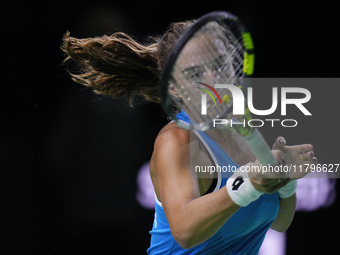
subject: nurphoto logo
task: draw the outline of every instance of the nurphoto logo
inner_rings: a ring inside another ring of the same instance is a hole
[[[252,114],[260,116],[266,116],[275,112],[278,106],[278,87],[272,87],[272,104],[269,109],[261,110],[255,108],[253,102],[253,87],[247,87],[247,102],[248,108],[245,110],[245,98],[241,89],[235,85],[229,84],[215,84],[214,87],[200,82],[198,83],[210,89],[217,97],[222,106],[222,100],[215,89],[228,89],[232,95],[233,101],[233,115],[243,115],[247,114],[247,110],[249,110]],[[287,112],[287,104],[295,105],[304,115],[308,116],[312,115],[303,104],[307,103],[311,99],[311,95],[310,91],[304,88],[296,87],[281,87],[281,116],[286,116]],[[212,98],[216,106],[217,102],[210,91],[204,88],[199,88],[207,93],[201,95],[201,114],[206,116],[207,112],[207,94]],[[299,123],[294,119],[264,119],[267,121],[271,122],[271,126],[274,127],[274,121],[280,121],[283,127],[294,127]],[[214,126],[221,125],[233,124],[233,119],[214,119]],[[252,127],[260,127],[264,125],[264,121],[260,119],[251,119],[247,124]],[[296,93],[304,95],[302,98],[286,98],[289,93]],[[234,121],[234,125],[237,124],[237,125],[241,124],[246,125],[245,120],[242,123]],[[288,125],[291,121],[294,125]],[[255,125],[256,121],[260,124]]]

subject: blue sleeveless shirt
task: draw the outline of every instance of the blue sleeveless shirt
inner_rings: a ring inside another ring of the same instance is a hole
[[[154,222],[151,232],[151,243],[147,253],[153,255],[160,254],[164,255],[171,254],[205,254],[209,255],[218,254],[226,254],[231,255],[235,254],[246,255],[258,254],[261,245],[264,239],[266,233],[270,226],[277,216],[279,209],[279,200],[277,192],[269,195],[264,193],[260,198],[245,207],[241,207],[213,236],[204,242],[190,249],[184,249],[175,241],[173,237],[161,203],[156,197]],[[224,151],[209,135],[204,132],[196,132],[197,136],[213,155],[211,155],[214,160],[220,166],[231,166],[239,167]],[[214,191],[224,187],[228,178],[231,173],[220,171],[218,174],[217,184]],[[177,118],[187,123],[190,121],[188,115],[183,111],[177,115]]]

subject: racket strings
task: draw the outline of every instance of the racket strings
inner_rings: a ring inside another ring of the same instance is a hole
[[[231,27],[223,26],[219,25],[214,27],[204,27],[195,33],[191,40],[189,40],[182,50],[174,66],[173,77],[169,90],[173,98],[175,95],[175,103],[178,109],[185,109],[192,118],[195,123],[201,126],[210,125],[213,119],[223,117],[231,112],[232,99],[229,90],[225,89],[214,89],[214,84],[232,84],[236,85],[244,76],[243,70],[244,54],[245,50],[243,45],[241,33]],[[227,31],[224,35],[224,40],[221,39],[220,31],[210,32],[205,36],[200,36],[210,29]],[[190,71],[183,72],[186,68]]]

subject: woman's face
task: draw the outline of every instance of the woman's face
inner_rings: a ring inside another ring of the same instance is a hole
[[[184,107],[186,110],[191,112],[190,116],[201,115],[202,94],[207,94],[207,90],[212,95],[207,95],[207,117],[209,119],[211,114],[215,116],[218,109],[222,107],[217,96],[208,86],[214,87],[215,84],[233,84],[234,75],[234,71],[230,49],[228,50],[225,42],[220,38],[209,37],[209,34],[200,34],[189,41],[183,49],[178,59],[174,69],[174,74],[175,84],[170,90],[172,94],[183,101]],[[225,104],[230,100],[230,95],[228,90],[224,89],[216,89],[217,93]]]

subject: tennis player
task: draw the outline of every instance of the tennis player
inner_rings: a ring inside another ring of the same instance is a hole
[[[266,233],[269,228],[282,232],[286,231],[293,219],[296,201],[295,191],[297,183],[296,179],[304,177],[305,173],[283,177],[277,173],[266,175],[253,171],[232,174],[223,172],[196,171],[191,166],[190,161],[201,167],[214,165],[234,167],[239,170],[251,167],[262,168],[241,136],[228,130],[203,132],[183,130],[172,121],[160,131],[155,141],[154,150],[150,163],[150,172],[154,188],[156,201],[154,222],[151,232],[151,244],[146,253],[151,254],[258,254],[261,245]],[[146,45],[139,43],[124,33],[115,33],[111,36],[82,39],[72,38],[68,32],[64,38],[62,48],[67,55],[66,61],[71,59],[79,63],[80,69],[79,74],[71,74],[73,80],[83,85],[92,87],[96,93],[110,95],[114,98],[126,96],[130,104],[133,105],[133,96],[138,94],[146,100],[152,102],[160,102],[158,85],[162,68],[169,53],[180,36],[194,21],[173,23],[163,36],[155,38],[153,43]],[[288,164],[302,165],[317,163],[311,144],[287,146],[284,137],[278,137],[273,146],[272,153],[281,165]],[[184,122],[190,122],[190,116],[184,111],[179,111],[177,117]],[[196,50],[201,50],[198,45]]]

